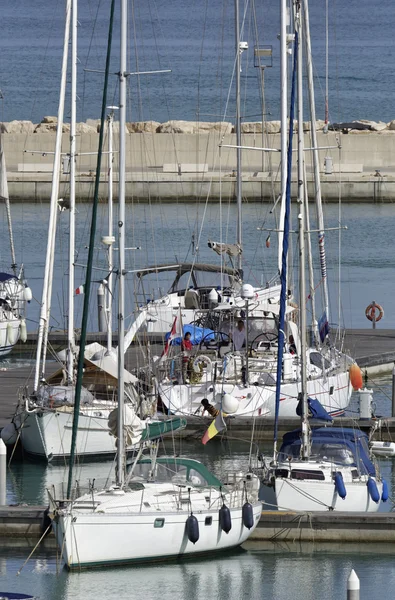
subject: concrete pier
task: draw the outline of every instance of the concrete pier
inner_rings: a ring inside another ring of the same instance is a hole
[[[209,133],[126,133],[127,172],[126,177],[126,201],[194,202],[201,200],[217,201],[221,198],[234,198],[235,191],[236,149],[228,147],[236,144],[234,133],[220,136],[217,130]],[[367,132],[343,134],[338,132],[318,133],[319,157],[321,168],[323,200],[337,202],[340,190],[344,202],[392,202],[395,198],[395,172],[392,161],[395,151],[395,130],[383,133]],[[20,133],[3,135],[7,165],[10,197],[15,201],[48,202],[50,197],[51,175],[55,137],[53,133]],[[242,136],[242,145],[250,148],[242,153],[243,198],[251,201],[272,202],[280,190],[278,177],[280,134],[262,135],[262,133],[247,133]],[[77,136],[78,153],[76,190],[78,201],[90,201],[93,193],[98,133],[82,133]],[[310,152],[307,152],[307,181],[309,192],[313,197],[314,189]],[[106,158],[104,158],[103,180],[99,195],[106,198]],[[60,196],[67,191],[69,176],[62,173]],[[64,132],[62,146],[64,153],[68,153],[69,135]],[[325,158],[331,157],[332,173],[325,172]],[[115,162],[114,196],[117,194],[117,178]],[[293,175],[293,185],[296,192],[297,180],[296,170]],[[276,151],[262,153],[262,145]],[[311,146],[307,133],[304,146]]]
[[[269,511],[263,510],[259,524],[246,543],[263,542],[286,542],[345,543],[395,543],[395,513],[349,513],[332,511],[308,513]],[[42,506],[0,506],[0,539],[7,538],[33,540],[38,540],[47,528],[49,523],[48,507]],[[53,533],[49,533],[49,539],[54,538]]]

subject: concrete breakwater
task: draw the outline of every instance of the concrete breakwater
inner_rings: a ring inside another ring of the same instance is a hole
[[[235,196],[236,176],[236,141],[232,123],[192,123],[181,121],[171,121],[163,124],[150,121],[141,123],[128,123],[126,139],[127,163],[126,194],[128,201],[185,201],[231,199]],[[323,132],[323,121],[316,123],[323,198],[327,201],[338,202],[339,192],[345,202],[392,202],[395,198],[395,120],[389,123],[359,122],[365,129],[352,129],[352,123],[338,131]],[[57,124],[55,117],[45,117],[39,125],[24,121],[1,124],[6,157],[10,195],[14,201],[47,202],[50,197],[53,155]],[[242,152],[243,195],[246,200],[270,202],[279,194],[280,137],[278,121],[267,122],[243,123],[242,145],[246,147]],[[98,143],[99,122],[90,120],[77,126],[76,188],[79,201],[88,201],[92,198]],[[61,169],[61,195],[67,194],[69,178],[68,170],[69,126],[65,124],[63,130],[62,150],[64,158]],[[311,144],[309,125],[305,123],[306,175],[309,193],[313,198],[314,190]],[[108,155],[103,158],[101,195],[105,200],[107,187]],[[117,195],[117,151],[114,160],[114,188]],[[294,191],[297,184],[295,155],[293,175]]]

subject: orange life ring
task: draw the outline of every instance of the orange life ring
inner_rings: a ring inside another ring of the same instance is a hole
[[[384,311],[380,304],[374,303],[376,304],[369,304],[365,311],[365,315],[369,321],[373,321],[377,322],[381,320],[384,315]],[[378,314],[376,316],[376,310]]]

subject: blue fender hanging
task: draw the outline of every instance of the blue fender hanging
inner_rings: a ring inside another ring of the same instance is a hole
[[[339,496],[344,500],[347,494],[346,489],[346,487],[344,483],[343,477],[341,472],[336,472],[334,476],[334,479],[335,489]]]
[[[246,528],[250,530],[253,527],[254,523],[253,507],[252,506],[249,502],[245,502],[243,506],[242,507],[242,518],[243,524]]]
[[[373,478],[369,477],[367,483],[368,491],[371,498],[377,504],[380,500],[380,496],[376,482]]]
[[[221,528],[225,533],[229,533],[232,527],[231,516],[229,508],[224,504],[223,504],[219,511],[219,523]]]
[[[197,518],[192,514],[187,518],[186,523],[186,530],[189,541],[193,543],[194,545],[199,539],[199,524]]]
[[[384,503],[385,502],[388,500],[389,496],[388,485],[385,479],[382,479],[382,492],[381,499]]]

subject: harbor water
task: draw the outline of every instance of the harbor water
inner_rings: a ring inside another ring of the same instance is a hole
[[[18,575],[19,571],[33,548],[33,541],[29,544],[22,540],[5,540],[0,550],[0,592],[30,593],[41,600],[68,600],[74,598],[93,600],[112,598],[136,600],[144,595],[148,600],[182,598],[197,600],[212,598],[219,600],[272,600],[315,600],[319,598],[334,600],[345,596],[347,578],[353,568],[361,579],[361,599],[379,599],[395,582],[392,545],[363,543],[359,544],[301,544],[291,539],[278,543],[248,542],[242,549],[216,555],[213,559],[190,559],[149,566],[138,566],[73,573],[68,573],[62,566],[53,540],[48,539],[37,549]],[[46,503],[46,488],[49,484],[64,481],[68,475],[65,465],[47,465],[27,460],[23,461],[13,460],[8,471],[7,500],[10,504],[25,503],[29,505]],[[177,452],[199,458],[216,474],[221,477],[227,468],[247,467],[250,448],[249,440],[235,442],[216,439],[203,446],[198,440],[177,445]],[[368,383],[374,389],[375,415],[388,415],[391,407],[391,380],[383,378]],[[114,463],[110,462],[86,463],[77,468],[76,478],[82,481],[112,477]],[[380,468],[389,485],[391,499],[395,488],[395,459],[379,458]],[[355,395],[350,406],[349,415],[356,415],[358,399]],[[380,508],[384,511],[392,510],[392,500]],[[167,452],[173,449],[172,441],[167,440]],[[270,452],[270,445],[259,448],[265,453]]]
[[[325,227],[336,229],[326,232],[327,262],[331,309],[330,322],[349,328],[366,328],[372,326],[365,316],[365,308],[374,300],[384,308],[385,316],[377,326],[386,329],[395,328],[395,309],[393,301],[395,290],[395,261],[393,249],[393,232],[395,228],[395,214],[392,205],[343,204],[340,218],[338,207],[331,204],[325,207]],[[127,239],[126,267],[129,271],[126,304],[126,326],[131,322],[136,305],[136,270],[159,264],[176,264],[180,262],[207,262],[219,264],[218,256],[207,247],[208,240],[232,243],[236,240],[236,206],[207,205],[174,203],[166,205],[126,205]],[[12,209],[15,245],[18,263],[23,263],[27,280],[33,291],[34,299],[28,307],[28,329],[33,332],[37,326],[42,287],[46,247],[49,205],[17,204]],[[277,274],[277,233],[270,232],[270,247],[265,246],[270,230],[276,226],[268,204],[248,203],[243,206],[243,254],[244,280],[255,285],[265,285]],[[54,279],[53,311],[50,326],[55,329],[64,328],[68,242],[68,212],[59,213]],[[90,205],[78,205],[76,243],[76,288],[84,283],[90,222]],[[97,233],[94,281],[99,281],[109,275],[104,247],[100,242],[101,236],[107,232],[107,214],[105,205],[100,205]],[[167,272],[149,277],[145,286],[146,297],[155,298],[168,291],[173,279]],[[5,213],[1,206],[2,235],[0,242],[0,268],[6,270],[10,260]],[[320,310],[320,281],[317,234],[312,234],[318,314]],[[88,331],[97,331],[95,285],[92,295],[92,308]],[[293,253],[290,258],[290,273],[296,273],[297,235],[292,233]],[[80,323],[83,301],[80,295],[76,300],[76,324]],[[339,262],[339,234],[341,237]],[[296,290],[297,278],[295,274],[294,286]],[[339,275],[341,282],[339,293]],[[312,212],[312,229],[314,221]]]

